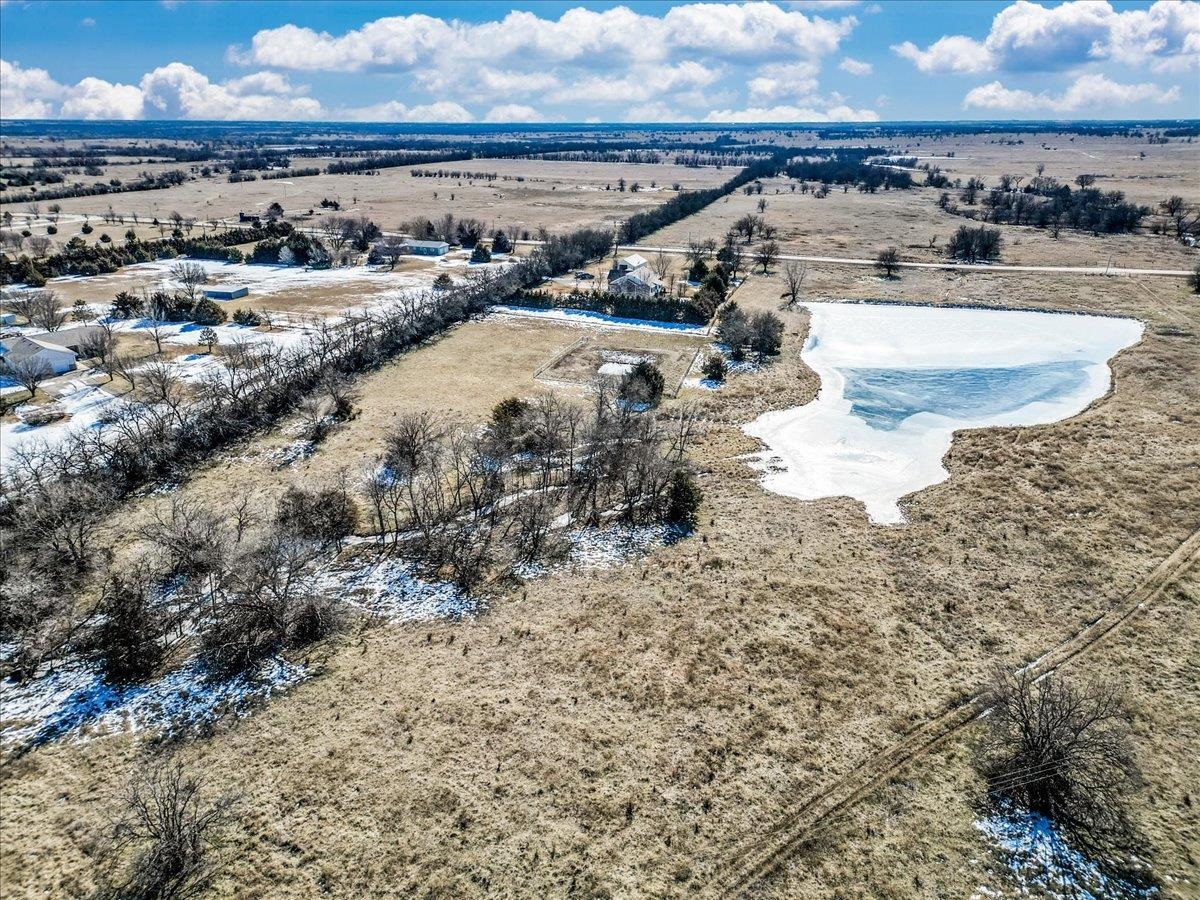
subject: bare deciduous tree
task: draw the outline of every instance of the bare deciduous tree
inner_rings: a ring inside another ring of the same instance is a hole
[[[778,260],[780,251],[779,244],[773,240],[766,240],[758,246],[755,252],[755,262],[761,267],[764,274],[768,273],[769,269]]]
[[[202,286],[209,281],[205,268],[198,263],[184,262],[177,263],[170,268],[169,272],[171,279],[179,283],[182,291],[188,299],[189,303],[194,304],[198,298]]]
[[[20,386],[29,392],[31,396],[36,393],[38,386],[52,374],[50,366],[46,361],[35,356],[10,361],[5,360],[2,371],[17,382]]]
[[[660,280],[665,280],[671,268],[671,262],[668,256],[660,250],[650,261],[650,268]]]
[[[1126,807],[1127,796],[1140,785],[1140,777],[1132,756],[1127,715],[1116,687],[1098,680],[1072,681],[1056,675],[1040,679],[1026,666],[1015,673],[996,671],[988,696],[990,708],[979,763],[992,795],[1046,817],[1082,846],[1097,850],[1128,849],[1133,833]]]
[[[207,800],[201,779],[186,772],[180,763],[138,768],[122,799],[120,811],[114,817],[111,833],[99,857],[103,869],[99,874],[100,898],[140,898],[162,900],[187,900],[205,892],[219,871],[222,861],[217,851],[219,838],[232,819],[234,799],[230,794]]]
[[[883,273],[884,277],[889,279],[893,278],[895,273],[898,269],[900,260],[899,250],[895,247],[889,247],[879,251],[876,258],[876,268]]]
[[[785,306],[790,309],[800,303],[802,288],[808,273],[807,266],[801,262],[792,260],[785,263],[782,270],[785,289],[781,296],[786,301]]]
[[[39,290],[29,292],[23,303],[22,311],[31,323],[49,332],[57,331],[66,323],[70,315],[69,310],[62,306],[56,292],[49,290]]]

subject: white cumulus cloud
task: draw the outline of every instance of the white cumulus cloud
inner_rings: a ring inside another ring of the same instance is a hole
[[[1068,69],[1089,63],[1109,60],[1132,65],[1150,65],[1160,71],[1194,68],[1200,58],[1200,4],[1193,0],[1159,0],[1146,8],[1117,11],[1107,0],[1070,0],[1054,7],[1023,0],[1017,0],[995,15],[988,33],[981,40],[965,35],[947,35],[923,49],[909,41],[893,45],[893,51],[914,63],[923,72],[973,73],[1001,69],[1020,71],[1050,71]]]
[[[320,103],[290,85],[286,76],[262,71],[223,83],[216,83],[189,65],[177,61],[157,68],[143,76],[137,85],[116,84],[89,75],[74,85],[59,84],[43,69],[23,69],[18,64],[0,60],[0,116],[7,118],[36,118],[131,119],[142,118],[290,120],[319,118],[324,113]]]
[[[60,107],[60,117],[75,119],[137,119],[143,117],[144,105],[142,91],[136,86],[110,83],[98,78],[86,77],[69,90]]]
[[[488,110],[484,118],[485,122],[504,123],[538,122],[544,121],[544,117],[533,107],[526,105],[513,103],[495,106]]]
[[[248,49],[230,47],[230,59],[282,69],[348,71],[375,69],[402,71],[473,61],[496,65],[520,65],[529,71],[564,63],[618,68],[621,64],[690,58],[699,55],[713,59],[819,57],[833,52],[857,23],[851,15],[835,21],[784,9],[768,1],[733,4],[690,3],[670,7],[661,15],[644,15],[621,6],[599,12],[581,7],[569,9],[556,19],[543,18],[531,12],[513,11],[500,20],[470,23],[417,14],[381,18],[338,35],[289,24],[254,33]]]
[[[831,107],[823,110],[785,105],[770,107],[751,107],[739,110],[728,109],[711,111],[705,118],[705,122],[722,123],[799,122],[869,122],[878,121],[879,117],[872,109],[854,109],[845,105]]]
[[[1144,103],[1164,104],[1173,102],[1179,98],[1179,87],[1165,89],[1153,83],[1127,84],[1118,83],[1101,74],[1089,74],[1078,77],[1063,93],[1057,95],[1046,92],[1033,93],[1027,90],[1007,88],[998,80],[971,90],[964,99],[963,107],[1022,112],[1050,111],[1060,113],[1068,113],[1084,110],[1104,110]]]
[[[341,109],[336,114],[337,119],[350,121],[409,122],[438,122],[459,123],[472,122],[474,117],[464,106],[452,101],[440,101],[428,104],[420,104],[411,106],[399,101],[389,101],[366,106]]]
[[[995,67],[996,62],[989,50],[981,43],[965,36],[945,36],[923,50],[909,40],[891,47],[898,55],[913,62],[920,71],[930,73],[936,72],[973,73],[987,71]]]
[[[839,69],[855,76],[866,76],[873,74],[873,68],[872,64],[849,57],[844,57],[839,64]]]

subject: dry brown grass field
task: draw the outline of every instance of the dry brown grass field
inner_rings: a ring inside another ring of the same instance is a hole
[[[214,893],[226,897],[694,897],[723,872],[734,848],[763,834],[805,798],[983,683],[991,666],[1032,660],[1112,607],[1200,524],[1200,305],[1181,279],[908,270],[889,281],[862,267],[810,264],[804,298],[985,305],[1135,316],[1147,324],[1143,339],[1112,359],[1113,390],[1076,417],[1050,425],[959,432],[945,461],[950,479],[905,499],[906,525],[875,526],[849,498],[801,502],[764,491],[743,457],[757,447],[740,429],[762,412],[811,401],[820,385],[800,356],[809,323],[805,310],[780,311],[787,327],[781,356],[712,390],[689,387],[665,404],[702,403],[705,427],[691,454],[705,497],[697,534],[622,566],[598,571],[565,569],[494,596],[481,615],[456,622],[362,623],[307,655],[318,674],[242,718],[225,718],[198,739],[160,746],[127,735],[49,744],[2,766],[0,796],[6,828],[0,858],[4,897],[79,896],[91,889],[91,858],[122,784],[156,755],[183,759],[213,786],[243,796]],[[223,507],[248,494],[267,507],[288,485],[356,475],[377,457],[386,427],[401,412],[429,410],[450,421],[481,422],[501,398],[582,389],[538,379],[548,362],[578,382],[612,351],[682,359],[702,339],[495,315],[460,326],[361,379],[359,414],[326,437],[310,458],[279,468],[278,453],[293,441],[289,422],[208,462],[170,494],[137,497],[108,521],[103,540],[119,557],[133,549],[132,533],[175,497],[195,497]],[[1001,857],[973,825],[986,790],[971,767],[974,730],[915,762],[836,821],[757,892],[766,897],[832,898],[1015,896]],[[1068,669],[1118,679],[1131,702],[1135,753],[1147,781],[1133,808],[1166,897],[1198,896],[1200,676],[1195,650],[1200,584],[1194,571]],[[939,213],[934,192],[776,196],[768,181],[766,214],[787,248],[817,255],[874,255],[873,241],[902,243],[906,258],[926,258],[909,246],[964,221]],[[1117,251],[1120,264],[1188,265],[1195,258],[1152,237],[1060,239],[1006,229],[1005,261],[1091,265]],[[714,236],[758,200],[738,194],[644,241],[649,247]],[[779,274],[749,276],[734,297],[747,308],[780,310]],[[610,195],[578,191],[554,215],[627,215],[589,203]],[[373,217],[407,217],[425,208],[393,209],[381,198]],[[1027,144],[995,151],[1027,165]],[[351,292],[305,304],[322,309],[349,301]],[[993,144],[956,144],[982,159]],[[530,188],[558,204],[565,189]],[[434,182],[402,176],[428,193]]]
[[[539,371],[538,379],[552,385],[558,383],[583,386],[590,385],[598,375],[615,374],[615,369],[602,373],[602,367],[628,365],[645,360],[654,363],[663,373],[665,380],[665,393],[675,397],[699,352],[709,343],[706,338],[690,335],[623,330],[583,336],[565,351],[559,353]]]
[[[1115,391],[1081,415],[1057,425],[960,433],[947,460],[952,478],[908,500],[909,525],[881,529],[850,501],[797,502],[766,493],[738,455],[754,448],[737,427],[764,409],[804,402],[818,386],[798,356],[807,321],[789,312],[784,357],[706,397],[709,425],[695,456],[707,497],[699,535],[621,569],[560,574],[538,581],[467,622],[372,627],[319,652],[321,674],[244,719],[222,722],[211,735],[173,750],[219,784],[245,791],[247,814],[236,831],[220,893],[231,896],[531,895],[575,891],[591,896],[688,895],[707,882],[734,843],[764,828],[803,796],[978,683],[993,660],[1029,660],[1109,607],[1197,525],[1200,426],[1191,401],[1200,389],[1199,315],[1178,281],[1093,278],[1062,283],[1023,276],[972,278],[969,292],[941,272],[891,283],[893,299],[981,302],[1138,315],[1149,325],[1144,340],[1114,359]],[[1003,888],[992,853],[970,825],[978,792],[965,749],[955,744],[919,765],[857,809],[842,829],[798,859],[771,889],[781,896],[967,896],[980,882]],[[462,327],[364,380],[363,413],[295,469],[275,470],[262,457],[288,438],[273,434],[212,463],[181,488],[198,496],[221,496],[231,483],[269,497],[288,480],[325,478],[368,458],[392,410],[429,408],[479,420],[500,397],[534,391],[533,372],[553,353],[578,339],[578,331],[531,321],[497,320]],[[1175,624],[1194,617],[1194,604],[1177,598],[1080,663],[1123,674],[1136,705],[1138,742],[1149,774],[1166,773],[1139,806],[1160,874],[1194,874],[1195,813],[1181,795],[1198,774],[1184,735],[1195,729],[1196,682]],[[12,896],[67,892],[87,885],[87,855],[112,793],[150,750],[129,737],[48,746],[5,767],[3,804],[26,825],[3,860]],[[752,278],[738,294],[746,305],[777,305],[775,284]],[[147,511],[150,497],[113,523],[115,545]],[[846,285],[845,294],[878,295],[877,285]],[[1178,736],[1156,741],[1160,726]]]
[[[739,218],[748,214],[758,215],[759,199],[766,199],[765,221],[779,229],[778,240],[784,253],[820,256],[874,258],[878,251],[892,245],[899,248],[904,261],[937,262],[946,260],[945,245],[957,227],[979,223],[938,208],[939,190],[921,187],[905,191],[882,191],[872,194],[836,188],[824,199],[800,191],[797,182],[782,178],[765,180],[763,195],[735,193],[639,242],[646,246],[685,247],[690,239],[721,238]],[[1056,240],[1046,229],[1002,225],[1001,262],[1015,264],[1187,269],[1195,265],[1200,255],[1170,237],[1146,234],[1099,236],[1063,229]],[[1165,184],[1162,199],[1178,191],[1185,178]],[[755,244],[745,246],[749,257]],[[1200,167],[1200,148],[1195,163]]]
[[[366,215],[388,230],[420,215],[436,220],[450,212],[457,218],[478,218],[492,229],[535,232],[543,226],[555,232],[588,225],[611,224],[664,201],[677,181],[684,188],[712,187],[730,178],[737,169],[691,168],[669,164],[587,163],[513,159],[476,159],[462,162],[382,169],[378,175],[327,175],[230,183],[218,176],[166,189],[60,200],[64,215],[89,213],[97,217],[111,205],[116,212],[166,221],[173,211],[190,218],[209,220],[236,217],[239,212],[262,214],[273,201],[281,203],[289,215],[306,213],[324,198],[340,201],[343,213]],[[410,168],[496,173],[501,177],[493,181],[411,176]],[[630,187],[636,181],[647,190],[618,192],[618,179],[624,178]],[[14,214],[26,212],[23,204],[14,207]]]

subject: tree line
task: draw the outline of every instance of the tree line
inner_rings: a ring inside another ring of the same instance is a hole
[[[77,236],[68,241],[59,252],[38,259],[24,254],[14,259],[7,256],[0,257],[0,284],[24,283],[33,286],[43,286],[48,278],[70,275],[94,275],[113,272],[126,265],[182,255],[233,262],[243,262],[243,255],[235,245],[289,236],[294,230],[289,223],[274,221],[259,225],[234,228],[197,238],[187,237],[177,228],[175,236],[159,240],[141,241],[131,230],[124,244],[89,244]]]
[[[959,197],[965,206],[956,205],[946,193],[938,200],[942,208],[955,214],[997,224],[1025,225],[1050,230],[1056,238],[1062,228],[1089,231],[1095,235],[1135,232],[1150,211],[1147,207],[1127,202],[1122,191],[1102,191],[1094,187],[1096,175],[1083,174],[1076,178],[1076,190],[1052,177],[1043,175],[1039,165],[1039,174],[1022,187],[1020,176],[1002,174],[999,185],[988,189],[981,178],[970,178]]]
[[[841,148],[825,159],[803,159],[791,162],[784,171],[790,178],[803,181],[815,181],[826,184],[857,185],[862,191],[873,192],[880,188],[905,190],[914,186],[912,176],[907,170],[891,168],[867,162],[869,157],[881,154],[880,148]]]
[[[769,177],[777,172],[785,160],[785,156],[774,156],[769,159],[760,161],[746,167],[720,186],[715,188],[683,192],[676,195],[654,209],[635,214],[622,223],[619,233],[619,242],[631,245],[648,235],[695,213],[729,193],[760,178]]]

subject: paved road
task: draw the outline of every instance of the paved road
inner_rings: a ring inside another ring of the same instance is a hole
[[[1093,267],[1077,266],[1052,266],[954,263],[956,262],[899,262],[898,266],[904,268],[936,269],[1001,273],[1052,273],[1086,275],[1102,275],[1187,277],[1192,273],[1188,270],[1131,268],[1100,266]],[[783,261],[793,260],[805,262],[874,267],[875,259],[781,254],[779,259]],[[658,252],[669,254],[687,254],[687,248],[672,247],[620,246],[619,251]]]

